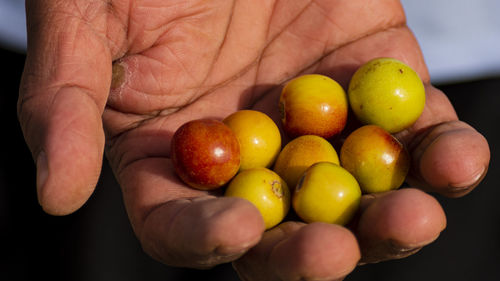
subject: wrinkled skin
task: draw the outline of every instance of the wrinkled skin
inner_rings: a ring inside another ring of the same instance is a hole
[[[446,224],[444,212],[436,200],[422,190],[435,192],[454,197],[468,193],[485,174],[490,155],[487,141],[469,125],[460,122],[445,95],[429,84],[429,76],[417,43],[405,23],[404,13],[398,1],[324,0],[277,1],[261,0],[222,1],[148,0],[30,0],[27,4],[29,46],[19,99],[19,119],[27,142],[37,163],[37,186],[39,201],[45,212],[56,215],[69,214],[82,206],[91,194],[98,181],[104,151],[123,190],[123,197],[132,226],[145,251],[155,258],[169,265],[203,268],[234,261],[233,265],[243,280],[276,280],[341,279],[355,268],[358,263],[374,262],[407,256],[436,239]],[[287,222],[265,233],[263,222],[256,208],[240,199],[219,197],[188,188],[174,175],[169,157],[170,139],[176,128],[186,121],[203,117],[223,118],[238,109],[251,108],[264,111],[278,121],[277,102],[281,85],[298,74],[317,73],[329,75],[346,87],[352,73],[363,62],[378,56],[396,57],[412,66],[421,76],[426,84],[427,103],[423,114],[414,126],[397,135],[408,146],[414,159],[411,183],[416,189],[404,189],[383,195],[364,197],[359,217],[349,229],[334,225]]]

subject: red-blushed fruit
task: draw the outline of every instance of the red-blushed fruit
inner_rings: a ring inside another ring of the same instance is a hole
[[[381,127],[374,125],[365,125],[352,132],[346,139],[341,148],[340,155],[340,159],[341,165],[355,177],[364,193],[376,193],[383,192],[399,188],[404,181],[409,170],[410,164],[410,157],[407,151],[401,142]]]
[[[185,183],[194,188],[202,190],[211,190],[222,186],[232,179],[239,170],[240,162],[240,150],[238,141],[232,130],[221,121],[209,119],[198,119],[186,123],[179,127],[174,134],[171,144],[171,154],[172,160],[176,173]]]
[[[284,130],[290,137],[294,138],[303,135],[316,135],[328,139],[340,133],[346,124],[348,111],[348,102],[346,93],[340,85],[334,80],[326,76],[317,74],[307,74],[295,78],[286,84],[282,91],[279,102],[279,109]]]

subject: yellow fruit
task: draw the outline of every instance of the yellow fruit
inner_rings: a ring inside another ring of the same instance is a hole
[[[286,84],[282,91],[279,102],[279,107],[284,131],[291,137],[295,137],[303,135],[317,135],[328,139],[340,133],[346,124],[348,111],[348,105],[347,96],[343,88],[335,81],[327,76],[316,74],[310,74],[297,77]]]
[[[233,178],[225,192],[225,196],[242,198],[247,200],[254,204],[260,212],[265,222],[266,229],[272,228],[283,220],[290,208],[290,192],[285,182],[274,172],[266,168],[256,168],[247,170],[240,172]]]
[[[340,155],[341,165],[353,175],[357,180],[363,192],[368,193],[377,193],[396,189],[401,186],[405,179],[409,169],[410,163],[410,157],[403,145],[397,139],[380,127],[373,125],[365,125],[352,132],[346,139],[340,150]]]
[[[279,154],[274,166],[273,170],[283,178],[287,183],[290,189],[294,189],[299,179],[308,167],[317,162],[331,162],[337,164],[339,164],[338,154],[333,147],[328,141],[321,137],[313,135],[304,135],[290,141]]]
[[[240,144],[240,170],[243,170],[260,167],[270,167],[274,162],[281,149],[281,135],[277,126],[273,120],[265,114],[261,112],[253,110],[240,110],[225,118],[223,121],[235,134]]]
[[[360,204],[361,192],[360,188],[355,178],[347,171],[338,165],[327,162],[321,162],[315,164],[308,168],[302,177],[294,192],[292,201],[293,207],[298,216],[307,223],[316,222],[321,222],[345,225],[350,221],[356,212]]]
[[[391,133],[398,132],[410,126],[420,117],[425,105],[425,91],[423,83],[417,73],[407,65],[398,60],[390,58],[377,58],[366,63],[359,68],[352,77],[348,90],[349,103],[354,113],[362,123],[378,125]]]

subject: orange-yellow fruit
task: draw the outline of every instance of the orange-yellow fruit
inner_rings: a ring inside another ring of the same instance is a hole
[[[260,212],[265,222],[266,229],[272,228],[283,220],[290,208],[290,192],[285,182],[274,172],[266,168],[255,168],[241,171],[233,178],[225,192],[225,196],[242,198],[247,200],[254,204]]]
[[[268,116],[261,112],[253,110],[240,110],[226,117],[223,121],[235,134],[240,144],[240,170],[243,170],[260,167],[270,167],[274,162],[281,149],[281,134],[275,122]]]
[[[328,139],[340,133],[346,124],[348,111],[348,106],[347,95],[341,86],[335,81],[327,76],[316,74],[309,74],[297,77],[286,84],[282,91],[279,102],[279,107],[281,115],[281,120],[285,131],[291,138],[303,135],[317,135]]]
[[[304,135],[290,141],[279,154],[273,169],[277,173],[286,181],[289,187],[293,190],[294,189],[299,179],[305,171],[308,168],[313,164],[319,162],[331,162],[337,164],[339,164],[338,154],[330,143],[323,138],[315,135]]]

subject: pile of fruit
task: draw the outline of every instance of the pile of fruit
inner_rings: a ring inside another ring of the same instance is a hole
[[[425,104],[425,92],[423,84],[417,73],[407,65],[393,58],[377,58],[362,65],[352,77],[347,92],[335,81],[324,75],[310,74],[297,77],[286,84],[281,93],[278,109],[281,115],[282,130],[292,139],[283,148],[281,134],[276,123],[264,113],[252,110],[237,111],[221,121],[208,119],[193,120],[182,125],[175,133],[172,140],[171,154],[176,173],[185,183],[193,188],[204,190],[225,188],[224,195],[240,197],[249,200],[260,210],[268,229],[280,223],[292,207],[296,214],[305,222],[326,222],[344,225],[350,221],[358,209],[362,194],[383,192],[399,188],[403,183],[410,167],[410,158],[405,148],[392,134],[408,128],[420,117]],[[332,144],[333,140],[339,138],[347,125],[349,108],[362,125],[348,134],[340,148],[340,158]]]

